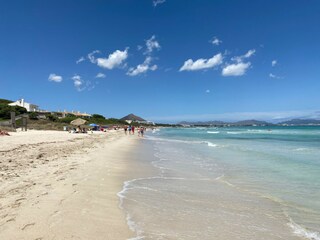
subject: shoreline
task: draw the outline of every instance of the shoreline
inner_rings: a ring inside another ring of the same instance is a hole
[[[122,189],[125,181],[134,177],[140,173],[132,171],[133,167],[131,159],[133,155],[139,156],[139,142],[137,136],[125,136],[122,131],[110,131],[106,133],[83,134],[70,134],[65,132],[47,131],[32,131],[23,133],[16,133],[11,136],[0,138],[0,164],[1,170],[0,205],[0,238],[7,239],[126,239],[134,237],[134,233],[128,227],[125,212],[119,208],[119,199],[117,195]]]
[[[156,139],[150,138],[154,141],[145,144],[152,146],[154,151],[155,160],[150,162],[149,157],[149,165],[153,166],[158,174],[154,174],[150,177],[141,177],[127,181],[123,192],[126,197],[124,201],[125,207],[130,214],[129,220],[137,234],[135,239],[150,238],[155,238],[160,235],[166,239],[194,239],[198,238],[205,239],[211,239],[218,236],[219,239],[230,239],[234,238],[245,239],[250,239],[254,236],[263,239],[301,239],[317,234],[301,227],[286,216],[281,205],[271,200],[257,195],[247,189],[242,189],[229,183],[219,171],[213,174],[213,170],[217,167],[211,157],[207,162],[200,162],[199,166],[197,160],[206,160],[205,155],[197,155],[192,146],[187,146],[181,141],[162,141],[158,144],[153,144]],[[205,145],[194,145],[207,149]],[[204,153],[201,148],[200,154]]]

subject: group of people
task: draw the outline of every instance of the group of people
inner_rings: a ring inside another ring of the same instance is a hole
[[[134,126],[128,125],[130,126],[124,126],[124,131],[127,136],[128,133],[128,131],[130,136],[131,134],[134,135],[136,129],[135,126]],[[138,133],[138,137],[139,136],[143,137],[144,135],[145,130],[146,132],[146,128],[141,126],[142,127],[138,127],[137,129]]]
[[[88,130],[85,128],[81,128],[81,126],[76,127],[78,128],[73,127],[75,128],[71,128],[67,131],[69,131],[69,133],[88,133]]]
[[[136,127],[132,125],[125,125],[123,128],[126,135],[128,134],[130,135],[134,135],[136,130],[138,132],[138,136],[141,137],[143,137],[146,130],[146,128],[142,126],[138,127]],[[86,133],[91,132],[95,129],[89,129],[83,128],[80,126],[76,126],[78,127],[69,128],[65,129],[70,133]],[[105,128],[101,128],[101,127],[96,129],[102,131],[106,132],[108,130]],[[117,126],[116,128],[114,127],[113,129],[117,130],[121,127]]]

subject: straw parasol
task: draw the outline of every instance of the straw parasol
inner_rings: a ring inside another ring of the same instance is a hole
[[[76,119],[70,122],[70,124],[78,126],[83,125],[87,122],[86,120],[79,118]]]

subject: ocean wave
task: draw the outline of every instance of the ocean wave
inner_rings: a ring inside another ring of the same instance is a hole
[[[125,193],[129,190],[138,188],[147,190],[158,191],[156,190],[151,188],[135,186],[131,185],[135,182],[147,180],[159,179],[164,180],[185,180],[185,178],[177,177],[171,177],[157,176],[153,176],[155,177],[139,178],[138,178],[126,181],[123,183],[123,187],[121,191],[117,193],[117,195],[120,199],[120,203],[119,206],[122,210],[123,206],[123,199],[125,199],[126,198]]]
[[[297,151],[305,151],[309,149],[307,148],[297,148],[293,150]]]
[[[312,240],[320,240],[320,233],[318,232],[308,230],[297,224],[291,219],[290,218],[290,223],[288,223],[289,227],[293,230],[293,233],[298,236],[301,237]]]
[[[221,132],[219,131],[207,131],[208,134],[219,134]]]
[[[246,132],[229,132],[228,130],[227,134],[242,134]]]
[[[147,136],[146,139],[149,140],[153,141],[168,142],[182,143],[189,144],[205,144],[209,146],[210,147],[218,147],[219,145],[213,143],[208,141],[190,141],[184,140],[172,139],[168,139],[153,137]]]
[[[121,191],[117,193],[117,197],[118,196],[120,201],[119,204],[119,208],[125,211],[126,215],[127,224],[130,230],[136,233],[136,236],[127,240],[141,240],[145,239],[144,232],[136,223],[132,218],[132,217],[128,211],[124,209],[123,204],[125,198],[126,200],[126,195],[125,195],[128,190],[137,189],[142,189],[152,191],[158,191],[152,188],[136,186],[131,185],[135,182],[139,181],[156,179],[173,180],[185,180],[185,178],[172,177],[168,177],[154,176],[155,177],[139,178],[138,178],[126,181],[123,183],[123,187]]]
[[[212,142],[207,142],[208,146],[211,147],[217,147],[219,145],[215,144],[211,143]]]
[[[160,132],[160,129],[156,128],[157,129],[153,129],[152,132],[153,133]]]
[[[215,178],[215,180],[220,180],[226,176],[223,174],[222,175]]]
[[[198,141],[188,141],[184,140],[172,139],[167,139],[155,137],[147,136],[144,138],[147,140],[155,141],[168,142],[186,143],[189,144],[197,142]]]
[[[302,147],[298,148],[295,148],[292,150],[298,154],[316,154],[320,152],[318,148],[310,147]]]
[[[229,182],[225,179],[225,175],[224,174],[216,178],[215,179],[215,180],[222,183],[234,188],[235,188],[237,187],[233,184]]]

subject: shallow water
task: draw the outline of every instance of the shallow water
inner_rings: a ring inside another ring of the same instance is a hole
[[[243,127],[239,128],[198,128],[178,129],[170,128],[148,133],[146,138],[143,142],[145,148],[153,151],[153,155],[146,161],[156,169],[154,176],[127,181],[120,195],[122,202],[122,206],[128,214],[128,222],[131,229],[135,231],[137,235],[136,239],[316,239],[320,239],[320,127]]]

